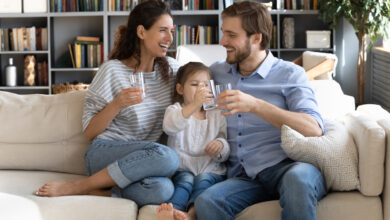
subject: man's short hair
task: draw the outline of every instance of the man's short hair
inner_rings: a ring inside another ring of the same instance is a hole
[[[265,50],[269,48],[272,33],[272,29],[273,25],[271,16],[267,8],[263,4],[255,2],[249,1],[242,1],[240,2],[236,2],[232,5],[225,9],[222,13],[222,18],[229,17],[240,17],[242,22],[242,26],[246,33],[248,37],[253,34],[257,34],[262,33],[262,41],[260,44],[260,49]]]

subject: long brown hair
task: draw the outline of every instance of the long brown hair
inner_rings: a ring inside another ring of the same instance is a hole
[[[179,84],[183,87],[189,77],[196,73],[200,71],[204,71],[208,73],[209,74],[209,78],[211,78],[211,72],[209,68],[202,63],[200,62],[190,62],[185,65],[180,67],[178,70],[174,86],[173,96],[172,101],[173,99],[173,103],[180,102],[178,103],[183,104],[184,102],[183,96],[178,93],[176,89],[176,85]]]
[[[163,15],[168,15],[172,17],[169,6],[160,0],[147,0],[137,5],[130,13],[128,20],[127,26],[123,25],[119,27],[115,37],[114,47],[109,56],[109,60],[116,59],[120,60],[127,59],[133,56],[137,62],[136,67],[138,67],[140,63],[140,40],[137,34],[137,28],[140,24],[147,30],[151,28],[156,21]],[[161,72],[163,78],[166,83],[170,82],[169,81],[169,76],[172,71],[166,58],[164,57],[156,57],[154,61],[158,66],[158,68]]]
[[[222,18],[229,17],[237,17],[241,18],[242,24],[243,29],[245,30],[248,37],[253,34],[262,33],[262,40],[260,44],[260,49],[265,50],[269,48],[270,41],[272,33],[272,19],[270,14],[267,8],[262,4],[257,2],[247,1],[243,1],[241,2],[236,2],[232,5],[225,9],[222,13]]]

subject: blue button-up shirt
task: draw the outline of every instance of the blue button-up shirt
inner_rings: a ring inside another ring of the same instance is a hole
[[[310,86],[306,75],[304,69],[292,63],[274,57],[270,51],[261,65],[249,76],[243,76],[238,72],[236,64],[229,64],[223,61],[215,63],[210,67],[216,84],[222,84],[231,83],[233,89],[241,91],[268,102],[280,108],[291,111],[296,112],[306,113],[312,116],[318,123],[324,132],[323,123],[315,97],[314,92]],[[281,147],[281,134],[280,130],[276,128],[255,114],[249,113],[237,113],[227,117],[228,127],[228,139],[231,149],[231,153],[227,164],[228,170],[228,177],[234,177],[242,174],[243,168],[247,175],[253,179],[259,172],[284,160],[287,156]]]

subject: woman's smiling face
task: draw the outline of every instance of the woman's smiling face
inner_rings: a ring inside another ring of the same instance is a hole
[[[148,30],[144,30],[142,42],[142,46],[147,50],[145,51],[154,57],[164,57],[166,54],[173,40],[173,35],[174,27],[172,18],[169,14],[165,14],[160,16],[157,20]]]

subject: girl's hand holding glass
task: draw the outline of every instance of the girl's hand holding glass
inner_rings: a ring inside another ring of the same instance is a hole
[[[199,83],[196,89],[196,91],[194,97],[194,101],[195,105],[201,107],[205,101],[206,102],[212,100],[212,96],[213,97],[210,93],[211,92],[210,89],[208,89],[204,83]]]
[[[119,105],[120,109],[133,105],[141,103],[143,100],[143,95],[142,97],[143,91],[143,90],[139,88],[126,88],[121,90],[114,100],[118,107]]]
[[[221,151],[222,151],[223,147],[224,147],[222,142],[218,140],[213,140],[207,145],[205,149],[205,153],[210,157],[213,158],[219,156]]]

